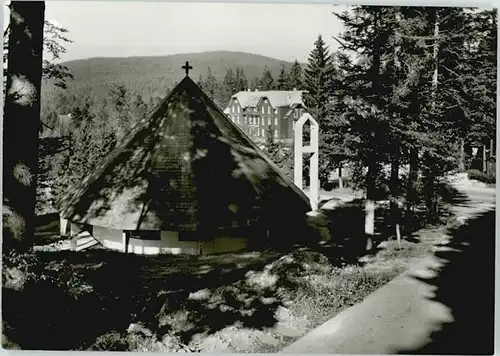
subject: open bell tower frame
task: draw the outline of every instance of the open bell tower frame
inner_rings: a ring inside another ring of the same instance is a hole
[[[303,190],[303,155],[306,153],[312,153],[309,159],[310,165],[309,175],[310,179],[309,195],[312,211],[318,211],[319,195],[319,178],[318,174],[319,164],[319,126],[316,120],[308,113],[304,113],[294,124],[294,182],[299,188]],[[310,126],[310,142],[308,146],[303,146],[303,127],[306,122],[309,122]]]

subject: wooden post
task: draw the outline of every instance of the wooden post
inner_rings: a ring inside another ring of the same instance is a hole
[[[466,170],[465,165],[465,147],[464,140],[465,139],[461,138],[459,144],[459,170],[460,172],[464,172]]]
[[[487,160],[486,149],[486,145],[483,145],[482,159],[483,161],[483,172],[486,172],[487,170],[487,165],[486,158]]]
[[[341,163],[338,169],[338,188],[343,188],[342,170],[342,165]]]
[[[367,199],[365,203],[365,214],[366,212],[365,221],[365,234],[371,237],[372,236],[374,235],[374,230],[375,208],[375,202],[376,201]],[[371,250],[373,246],[372,247],[372,242],[370,239],[368,242],[367,240],[367,245],[366,249]]]

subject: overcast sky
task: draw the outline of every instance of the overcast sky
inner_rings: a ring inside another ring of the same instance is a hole
[[[334,49],[335,44],[331,37],[342,31],[342,26],[332,13],[346,8],[330,5],[235,3],[191,3],[130,1],[126,2],[62,1],[46,1],[46,19],[55,21],[69,30],[68,37],[75,42],[67,45],[67,54],[61,59],[66,60],[94,57],[111,57],[161,55],[216,50],[242,51],[265,55],[284,60],[294,60],[305,61],[318,34],[322,34],[326,42]],[[4,21],[8,18],[8,11],[4,11]]]

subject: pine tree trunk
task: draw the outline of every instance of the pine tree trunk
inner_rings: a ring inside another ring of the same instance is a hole
[[[464,146],[465,146],[463,137],[461,140],[460,138],[460,146],[459,151],[460,149],[459,156],[459,167],[458,167],[460,172],[464,172],[465,170],[465,150]]]
[[[411,228],[413,219],[414,207],[416,203],[417,193],[418,171],[418,149],[411,147],[409,157],[409,172],[408,177],[406,202],[405,223],[405,228]]]
[[[425,154],[424,161],[425,168],[427,172],[426,177],[426,187],[425,191],[426,197],[426,204],[428,219],[435,219],[436,210],[435,201],[435,181],[436,177],[434,165],[434,160],[427,154]],[[438,8],[435,8],[434,42],[433,51],[434,71],[432,81],[432,108],[434,112],[436,111],[439,71],[439,47],[440,21]]]
[[[366,192],[365,215],[365,225],[366,251],[372,250],[373,246],[375,215],[375,199],[374,195],[375,191],[376,174],[378,173],[376,155],[377,130],[377,126],[375,122],[371,121],[372,129],[368,140],[371,141],[370,148],[368,155],[368,170],[366,176]],[[371,72],[371,88],[372,92],[375,96],[379,95],[380,67],[380,53],[383,39],[378,36],[374,39],[373,48],[373,56]],[[374,19],[374,30],[378,32],[378,28],[380,12],[376,12]],[[375,118],[370,119],[375,121]]]
[[[365,204],[365,227],[366,243],[365,250],[370,252],[373,248],[374,227],[375,217],[375,200],[367,198]]]
[[[369,161],[368,168],[366,175],[366,190],[365,213],[365,235],[366,241],[365,250],[368,252],[373,249],[373,243],[375,231],[375,195],[374,197],[375,189],[375,177],[377,173],[377,168],[373,154],[369,155],[372,157]]]
[[[434,221],[436,217],[436,176],[434,166],[435,162],[428,154],[424,158],[424,167],[425,165],[424,173],[425,185],[424,183],[425,190],[424,188],[425,201],[428,221]]]
[[[400,233],[399,229],[400,219],[400,211],[398,201],[400,194],[400,182],[399,178],[400,158],[400,150],[397,138],[393,144],[394,149],[391,166],[391,191],[390,208],[392,227],[394,228],[398,243],[398,247],[400,247]],[[398,31],[398,27],[396,25],[394,35],[395,39],[394,44],[394,74],[397,78],[400,74],[401,64],[399,58],[399,54],[401,47],[400,35]],[[401,16],[399,7],[394,7],[396,24],[401,22]],[[396,85],[392,88],[397,91]]]
[[[373,244],[375,229],[375,202],[376,176],[378,173],[378,167],[375,152],[370,152],[368,162],[368,168],[365,179],[366,191],[365,214],[365,232],[366,244],[365,249],[367,252],[373,250]],[[372,147],[376,147],[373,144]]]
[[[482,156],[483,168],[483,172],[487,172],[487,162],[486,145],[483,145],[482,150]]]
[[[35,210],[40,118],[40,93],[42,73],[42,54],[44,17],[45,3],[40,1],[12,1],[10,5],[10,27],[6,95],[4,110],[3,155],[3,237],[4,247],[8,246],[21,250],[26,250],[31,247],[35,224],[34,219]]]
[[[395,152],[391,166],[391,179],[390,177],[391,185],[390,203],[391,221],[391,225],[395,230],[397,236],[397,231],[399,230],[400,214],[398,202],[399,194],[399,184],[400,186],[399,177],[399,168],[400,164],[398,152]]]
[[[338,169],[338,186],[339,188],[343,188],[342,170],[342,165],[341,163]]]
[[[436,99],[438,86],[439,64],[439,33],[440,29],[439,26],[439,10],[435,7],[435,17],[434,34],[433,57],[434,65],[434,69],[432,81],[432,107],[434,111],[436,107]]]

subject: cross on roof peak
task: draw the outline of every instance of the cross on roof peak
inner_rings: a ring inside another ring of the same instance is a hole
[[[190,62],[186,61],[185,65],[181,67],[185,70],[186,74],[187,77],[189,74],[189,70],[194,68],[188,63]]]

